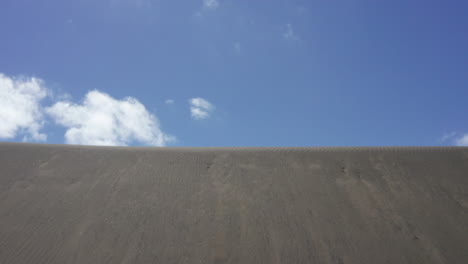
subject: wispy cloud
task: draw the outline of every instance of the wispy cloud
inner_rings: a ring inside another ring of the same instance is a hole
[[[48,90],[41,79],[36,78],[18,77],[10,77],[0,73],[0,138],[4,138],[9,139],[14,138],[18,135],[22,135],[24,141],[45,141],[47,138],[46,134],[39,132],[45,123],[43,117],[40,103],[48,94]]]
[[[460,146],[468,146],[468,134],[465,134],[455,139],[455,145]]]
[[[217,9],[220,5],[218,1],[219,0],[203,0],[203,3],[201,8],[196,12],[195,13],[195,17],[200,19],[204,17],[204,13],[208,12],[209,11],[213,11]]]
[[[455,137],[457,133],[455,132],[448,132],[450,133],[445,133],[440,139],[441,142],[445,142],[449,140],[451,140]]]
[[[206,9],[213,10],[218,8],[219,6],[219,4],[218,0],[203,0],[203,8]]]
[[[241,54],[241,46],[240,42],[235,42],[234,45],[234,51],[239,54],[240,52]]]
[[[71,144],[100,145],[127,145],[133,142],[137,142],[149,145],[158,146],[163,146],[175,139],[164,133],[161,129],[157,117],[147,111],[145,107],[137,99],[130,97],[118,100],[105,93],[96,90],[88,92],[81,104],[73,103],[69,101],[60,101],[45,110],[54,120],[58,124],[67,128],[65,135],[65,142]]]
[[[198,97],[199,98],[193,98],[189,100],[191,114],[192,118],[196,120],[200,120],[208,118],[211,115],[215,108],[213,104],[202,98]]]
[[[165,102],[167,104],[173,104],[176,102],[172,99],[166,99]]]
[[[468,133],[462,134],[455,132],[448,132],[450,133],[446,133],[440,138],[440,142],[447,143],[451,145],[460,146],[468,146]]]
[[[126,6],[130,6],[138,8],[151,8],[153,4],[153,0],[109,0],[109,3],[111,7]]]
[[[308,13],[308,9],[304,6],[298,5],[300,6],[296,6],[295,10],[298,15],[304,15]]]
[[[299,38],[294,31],[292,24],[288,23],[287,25],[286,23],[285,31],[283,33],[283,38],[289,41],[299,40]]]

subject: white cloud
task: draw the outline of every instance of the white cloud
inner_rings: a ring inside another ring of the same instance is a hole
[[[189,100],[191,114],[192,118],[196,120],[200,120],[208,118],[214,110],[215,108],[213,104],[202,98],[198,97],[199,98],[193,98]]]
[[[440,138],[440,142],[448,142],[451,144],[458,146],[468,146],[468,134],[463,134],[463,135],[457,132],[449,132],[451,133],[446,133]]]
[[[87,93],[82,104],[77,104],[67,101],[61,101],[46,109],[46,112],[54,119],[56,123],[67,128],[65,135],[65,142],[69,144],[102,145],[126,145],[133,142],[138,142],[149,145],[158,146],[163,146],[175,139],[161,131],[157,117],[148,112],[144,106],[139,101],[132,97],[128,97],[121,100],[117,100],[105,93],[95,90]]]
[[[47,136],[39,131],[44,124],[43,116],[41,110],[40,101],[48,95],[48,91],[41,79],[33,78],[20,77],[22,78],[8,77],[0,72],[0,138],[11,139],[22,133],[24,141],[34,140],[35,141],[46,141]]]
[[[468,146],[468,134],[464,134],[464,135],[456,139],[455,140],[455,145],[460,146]]]
[[[172,99],[166,99],[165,102],[167,104],[174,104],[175,101]]]
[[[203,0],[203,7],[206,9],[214,10],[214,9],[218,8],[219,4],[218,0]]]
[[[297,40],[299,39],[297,35],[295,33],[291,24],[288,23],[286,26],[286,29],[284,33],[283,34],[283,38],[287,40]]]

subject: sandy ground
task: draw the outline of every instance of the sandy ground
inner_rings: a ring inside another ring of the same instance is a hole
[[[61,263],[338,263],[468,263],[468,148],[189,148],[142,148],[74,146],[10,143],[0,143],[0,263]]]

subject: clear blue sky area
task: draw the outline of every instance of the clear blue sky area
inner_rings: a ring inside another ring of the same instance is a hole
[[[26,125],[17,125],[14,135],[5,133],[2,141],[36,141],[50,143],[83,143],[98,132],[81,131],[85,123],[92,130],[88,115],[79,115],[78,120],[62,121],[72,115],[58,106],[50,110],[57,102],[67,102],[81,112],[87,106],[83,99],[91,91],[99,92],[118,102],[132,96],[160,123],[154,136],[164,133],[172,138],[156,143],[141,136],[114,136],[119,145],[220,146],[374,146],[405,145],[468,145],[468,1],[362,1],[198,0],[194,1],[162,0],[1,0],[0,5],[0,72],[5,80],[38,78],[51,94],[40,100],[41,131],[48,139],[28,140]],[[129,122],[135,126],[142,126],[136,121],[115,117],[111,133],[118,133]],[[15,104],[8,111],[20,111],[21,105]],[[188,100],[199,98],[198,104]]]

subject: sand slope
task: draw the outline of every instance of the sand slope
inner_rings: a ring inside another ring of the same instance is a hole
[[[72,146],[12,143],[0,143],[0,263],[231,263],[468,263],[468,148],[141,148]]]

